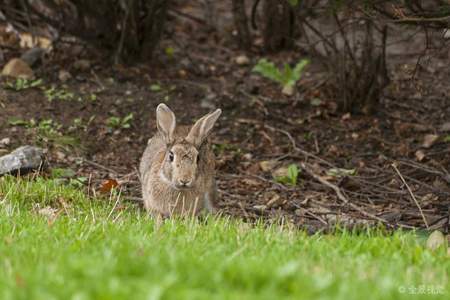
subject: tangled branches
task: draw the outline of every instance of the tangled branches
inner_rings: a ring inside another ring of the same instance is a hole
[[[49,0],[32,1],[27,0],[7,2],[0,4],[0,10],[9,22],[30,27],[44,23],[49,25],[61,34],[67,34],[79,38],[92,45],[107,49],[114,53],[116,61],[123,57],[145,59],[149,59],[160,38],[164,25],[168,2],[164,0],[153,0],[149,1],[139,0],[101,0],[97,1],[79,0],[65,0],[61,1]]]

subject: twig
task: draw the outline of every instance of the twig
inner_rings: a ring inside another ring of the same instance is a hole
[[[185,18],[193,21],[198,23],[202,25],[207,25],[207,22],[204,20],[196,16],[191,15],[182,11],[180,11],[174,8],[169,8],[169,14],[171,14],[173,16],[177,16]]]
[[[118,47],[114,56],[114,63],[117,64],[119,63],[122,54],[125,38],[125,36],[127,28],[127,23],[129,15],[130,7],[124,2],[121,3],[125,11],[124,17],[123,18],[122,25]]]
[[[405,185],[407,189],[415,203],[418,208],[422,218],[427,229],[429,228],[429,226],[426,219],[424,214],[423,213],[422,209],[419,204],[416,198],[411,189],[400,172],[395,163],[391,164],[391,165],[399,176],[402,181]]]
[[[311,157],[325,164],[330,167],[335,167],[334,165],[327,161],[309,152],[302,149],[297,146],[295,140],[289,132],[285,130],[276,128],[266,124],[263,126],[273,131],[277,131],[287,136],[291,143],[294,150],[301,153],[307,157]]]
[[[91,165],[107,171],[115,174],[119,174],[120,173],[108,167],[102,165],[93,161],[88,160],[84,158],[79,158],[83,161],[81,162],[84,162]]]
[[[339,187],[335,185],[316,174],[308,167],[307,167],[305,163],[301,163],[301,166],[308,174],[321,183],[335,191],[336,194],[339,199],[343,202],[347,204],[348,202],[348,200],[343,194]]]
[[[367,212],[362,209],[358,206],[348,201],[348,200],[342,192],[339,187],[335,185],[323,178],[316,174],[308,167],[307,167],[305,163],[301,163],[301,165],[302,169],[308,173],[308,174],[321,183],[330,188],[335,192],[338,198],[339,199],[346,204],[347,204],[352,208],[356,210],[365,216],[374,219],[387,225],[393,227],[393,225],[386,220],[377,216]],[[410,226],[406,226],[401,224],[398,224],[400,227],[411,228]]]

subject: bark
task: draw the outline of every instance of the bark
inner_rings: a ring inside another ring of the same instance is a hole
[[[251,49],[251,36],[249,28],[248,23],[247,15],[245,9],[245,0],[232,0],[232,6],[234,21],[236,28],[238,32],[238,38],[239,46],[244,49]]]

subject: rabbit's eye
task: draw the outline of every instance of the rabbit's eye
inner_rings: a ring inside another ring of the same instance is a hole
[[[174,155],[172,151],[169,151],[169,158],[170,162],[173,162],[174,158]]]

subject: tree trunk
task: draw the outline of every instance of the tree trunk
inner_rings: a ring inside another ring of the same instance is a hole
[[[251,48],[251,38],[245,7],[245,0],[232,0],[232,6],[234,21],[236,27],[238,32],[238,41],[240,47],[247,50]]]
[[[294,15],[294,8],[285,0],[265,0],[263,7],[264,23],[263,34],[264,44],[266,51],[278,51],[292,46],[293,42],[295,16]]]

